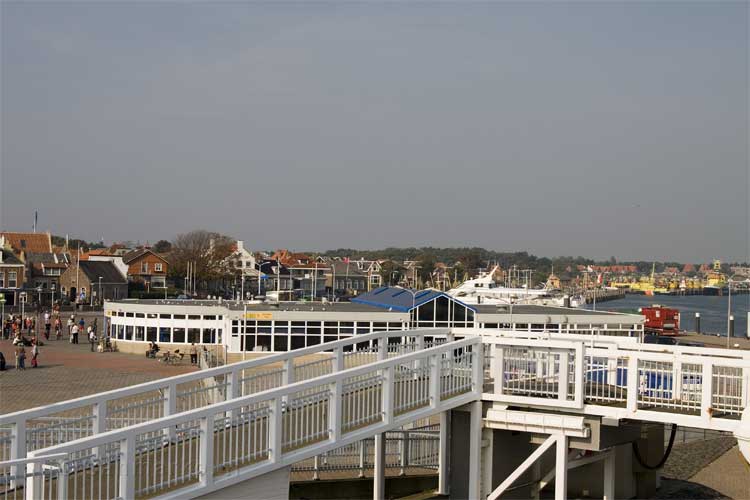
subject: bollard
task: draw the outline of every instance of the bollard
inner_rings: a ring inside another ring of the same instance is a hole
[[[728,333],[730,338],[734,337],[734,317],[735,316],[731,315],[729,317],[729,329]]]
[[[700,334],[701,332],[701,323],[700,314],[701,313],[697,312],[695,314],[695,330],[697,334]]]

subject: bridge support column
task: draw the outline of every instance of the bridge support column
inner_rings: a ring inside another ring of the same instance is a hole
[[[374,463],[373,490],[373,500],[381,500],[385,498],[385,451],[386,444],[385,433],[375,434],[374,451]]]
[[[555,500],[565,500],[567,497],[568,461],[568,437],[564,435],[560,435],[557,439],[556,447],[555,474]]]
[[[604,467],[603,482],[603,500],[615,500],[616,470],[616,454],[614,450],[604,460],[603,469]]]
[[[450,420],[450,411],[445,411],[440,414],[439,445],[439,471],[438,488],[437,495],[447,495],[450,493],[449,482],[449,455],[450,451],[449,446],[450,432],[449,434]]]
[[[468,498],[477,500],[480,496],[481,484],[481,452],[482,430],[482,401],[477,401],[470,404],[469,455]]]

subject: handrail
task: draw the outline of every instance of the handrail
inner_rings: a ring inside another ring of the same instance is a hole
[[[475,345],[481,344],[480,340],[474,337],[470,337],[461,340],[444,343],[438,346],[352,368],[253,394],[164,417],[147,422],[105,432],[42,449],[29,452],[29,457],[45,457],[52,454],[74,451],[84,445],[84,449],[92,448],[138,434],[146,433],[181,423],[193,421],[264,401],[277,400],[289,395],[334,382],[378,370],[384,370],[405,363]],[[474,380],[475,386],[472,392],[478,397],[481,393],[481,383]]]
[[[186,374],[178,375],[140,384],[90,395],[6,414],[0,416],[0,425],[17,423],[20,416],[27,420],[101,402],[112,399],[129,396],[162,388],[169,385],[190,382],[219,375],[225,375],[233,371],[247,369],[285,361],[302,356],[324,352],[347,346],[381,338],[406,337],[424,335],[445,335],[449,333],[449,328],[436,328],[434,329],[422,329],[374,332],[369,334],[355,335],[350,338],[316,345],[305,348],[272,355],[261,358],[234,363]]]

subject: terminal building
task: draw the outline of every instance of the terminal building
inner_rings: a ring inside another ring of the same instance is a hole
[[[643,332],[643,317],[638,315],[532,305],[501,306],[489,305],[468,305],[442,292],[431,290],[416,291],[393,287],[381,287],[347,302],[288,302],[266,303],[212,300],[127,300],[107,301],[104,307],[108,333],[117,343],[118,349],[127,352],[142,352],[147,342],[170,345],[177,349],[192,344],[222,347],[228,355],[255,352],[284,352],[377,331],[395,331],[413,328],[451,328],[459,336],[462,329],[511,329],[519,331],[640,337]]]

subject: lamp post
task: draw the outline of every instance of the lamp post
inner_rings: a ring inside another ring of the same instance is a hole
[[[99,295],[98,299],[99,303],[103,305],[103,300],[104,300],[103,296],[102,285],[102,279],[103,279],[100,275],[98,279],[99,283]]]
[[[416,295],[418,292],[418,290],[414,290],[409,288],[398,287],[408,292],[412,295],[412,307],[410,311],[410,317],[411,317],[411,312],[414,311],[415,307],[415,303]],[[416,312],[414,315],[415,323],[416,321]],[[410,318],[410,322],[411,322],[411,318]]]

